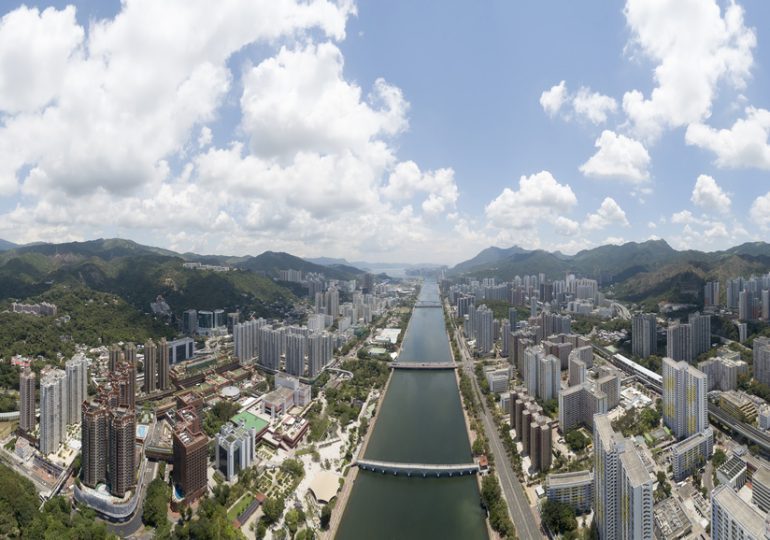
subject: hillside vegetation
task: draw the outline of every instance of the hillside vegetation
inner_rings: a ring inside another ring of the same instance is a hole
[[[563,279],[566,273],[597,279],[602,286],[614,285],[615,297],[631,301],[653,303],[663,300],[677,302],[702,303],[703,287],[706,281],[719,279],[723,284],[727,278],[764,273],[770,270],[770,244],[758,242],[744,244],[724,251],[702,252],[693,250],[681,251],[674,250],[663,239],[639,243],[631,242],[621,245],[608,245],[581,251],[572,256],[540,250],[529,251],[516,247],[507,249],[489,248],[480,252],[477,256],[454,267],[449,273],[455,276],[480,277],[492,276],[500,280],[510,280],[516,275],[522,276],[543,273],[550,279]]]

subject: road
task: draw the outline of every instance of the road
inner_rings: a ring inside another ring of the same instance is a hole
[[[466,345],[460,338],[460,332],[455,323],[455,337],[462,359],[463,369],[471,380],[482,407],[481,419],[494,459],[495,466],[507,504],[511,518],[515,526],[517,537],[523,540],[535,540],[543,537],[539,529],[537,517],[533,513],[530,507],[528,498],[514,470],[511,462],[500,439],[493,415],[489,411],[479,388],[473,367],[473,361],[468,353]]]
[[[121,523],[114,523],[105,521],[107,528],[111,533],[115,534],[121,538],[127,538],[137,533],[142,526],[143,501],[146,494],[146,488],[155,477],[158,465],[158,463],[148,462],[141,482],[139,487],[140,491],[140,501],[134,514],[129,521]]]

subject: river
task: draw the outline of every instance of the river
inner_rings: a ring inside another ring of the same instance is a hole
[[[487,539],[485,513],[481,507],[477,479],[472,476],[449,478],[411,478],[360,471],[355,482],[336,537],[341,540],[381,539],[386,540],[419,539],[455,539],[462,540]],[[473,461],[455,376],[451,371],[400,370],[393,373],[385,400],[379,408],[375,427],[366,450],[366,459],[414,463],[465,463]],[[452,358],[442,309],[438,307],[415,309],[410,321],[399,358],[400,362],[449,362]],[[436,282],[425,281],[418,300],[429,302],[440,301]]]

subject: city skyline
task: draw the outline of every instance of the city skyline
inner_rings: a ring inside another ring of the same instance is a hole
[[[7,5],[0,21],[0,73],[15,84],[0,86],[0,238],[20,243],[122,237],[183,252],[253,254],[268,250],[369,261],[458,263],[488,246],[537,248],[568,253],[606,243],[664,238],[676,249],[694,246],[709,251],[764,238],[770,227],[770,193],[762,175],[770,168],[768,78],[765,69],[768,6],[756,0],[726,3],[713,0],[652,3],[630,0],[623,6],[511,6],[496,2],[482,9],[463,3],[446,3],[440,13],[415,3],[335,2],[230,2],[212,22],[205,2],[37,2]]]

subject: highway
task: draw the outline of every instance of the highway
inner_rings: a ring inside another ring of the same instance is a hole
[[[770,456],[770,436],[769,434],[755,427],[740,421],[730,415],[714,403],[708,402],[708,413],[712,423],[717,422],[751,442],[757,445],[766,455]],[[627,365],[616,361],[613,354],[603,347],[594,345],[594,349],[600,356],[614,365],[630,374],[640,375]],[[659,383],[646,380],[642,378],[642,382],[649,388],[653,390],[658,394],[662,394],[662,387]]]
[[[517,537],[523,540],[533,540],[540,539],[544,536],[539,530],[537,517],[531,510],[527,496],[513,468],[510,460],[500,439],[497,427],[478,386],[473,367],[473,362],[467,350],[467,346],[460,337],[460,332],[453,320],[455,331],[455,337],[462,359],[463,369],[471,380],[482,407],[482,423],[494,458],[495,468],[499,478],[503,494],[506,500],[510,515],[515,527]]]

